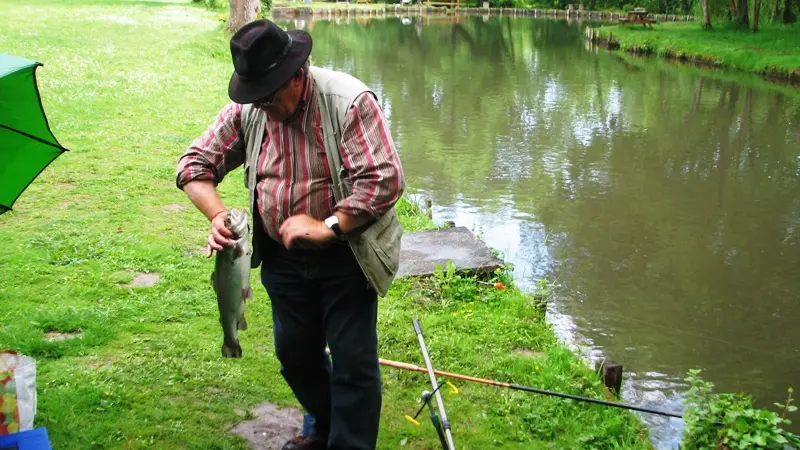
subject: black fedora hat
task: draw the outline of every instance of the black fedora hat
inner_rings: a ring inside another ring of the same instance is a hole
[[[303,65],[311,53],[312,41],[310,34],[300,30],[285,31],[271,21],[264,19],[248,23],[235,33],[231,39],[230,45],[234,68],[229,85],[229,98],[235,102],[242,104],[252,103],[269,95],[281,88]]]

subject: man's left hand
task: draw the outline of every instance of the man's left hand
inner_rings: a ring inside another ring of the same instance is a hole
[[[281,238],[285,247],[289,249],[303,241],[321,246],[323,246],[336,238],[335,233],[326,226],[324,222],[314,219],[306,215],[302,214],[290,217],[284,221],[279,230]]]

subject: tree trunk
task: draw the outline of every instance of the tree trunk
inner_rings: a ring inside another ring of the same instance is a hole
[[[738,0],[738,11],[739,15],[737,23],[740,27],[745,28],[749,28],[749,9],[748,0]]]
[[[753,19],[753,32],[758,32],[758,28],[760,19],[761,0],[754,0]]]
[[[246,24],[257,19],[261,6],[260,0],[229,0],[229,17],[227,25],[229,30],[234,33]]]
[[[772,18],[773,22],[781,19],[781,15],[782,11],[781,6],[782,1],[780,0],[776,0]]]
[[[702,5],[703,9],[704,21],[704,28],[705,30],[709,30],[712,28],[710,15],[709,0],[703,0]]]
[[[792,9],[792,4],[791,0],[785,0],[785,4],[783,14],[783,24],[792,24],[796,22],[797,18]]]
[[[729,0],[729,20],[732,21],[738,16],[737,8],[736,4],[736,0]]]
[[[704,85],[704,77],[701,76],[698,80],[695,91],[690,112],[690,113],[694,113],[697,109],[700,103]]]

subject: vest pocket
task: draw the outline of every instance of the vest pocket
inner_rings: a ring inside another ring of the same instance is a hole
[[[391,274],[395,273],[399,269],[400,241],[403,231],[393,210],[389,215],[376,223],[374,232],[368,236],[369,242],[378,257]]]

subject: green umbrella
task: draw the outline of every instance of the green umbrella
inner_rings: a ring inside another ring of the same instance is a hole
[[[10,210],[13,204],[30,183],[56,158],[66,149],[59,144],[50,129],[41,102],[35,76],[36,67],[43,65],[38,62],[0,53],[0,214]]]

